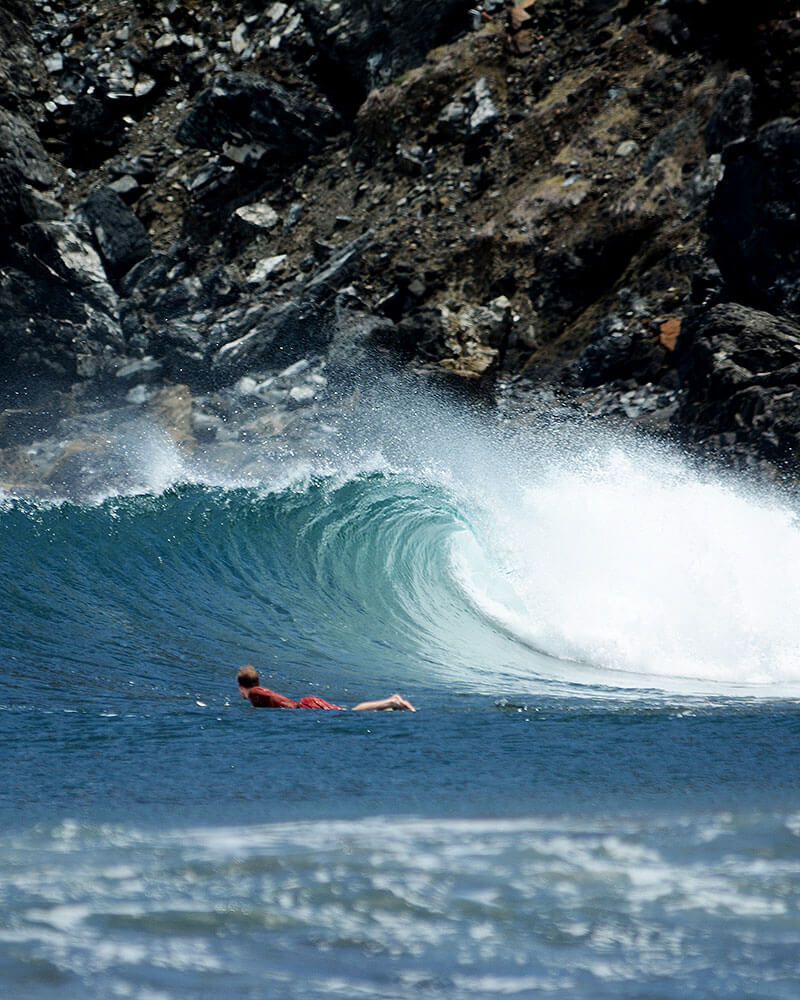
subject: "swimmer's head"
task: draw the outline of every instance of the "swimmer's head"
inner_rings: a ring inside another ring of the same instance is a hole
[[[249,665],[245,665],[237,672],[237,682],[240,688],[247,690],[259,686],[259,676],[255,668]]]

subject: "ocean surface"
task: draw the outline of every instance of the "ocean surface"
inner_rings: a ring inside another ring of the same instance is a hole
[[[561,420],[513,428],[417,390],[363,401],[277,453],[243,443],[186,457],[157,426],[123,418],[115,425],[119,462],[105,478],[48,498],[0,494],[0,993],[11,1000],[173,1000],[283,998],[472,998],[797,1000],[800,982],[800,524],[793,500],[696,468],[674,450]],[[238,696],[234,673],[245,662],[258,667],[264,684],[296,698],[311,692],[344,706],[399,691],[418,706],[416,714],[253,710]]]

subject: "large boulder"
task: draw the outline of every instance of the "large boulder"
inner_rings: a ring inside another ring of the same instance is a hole
[[[741,71],[732,74],[726,82],[712,111],[705,129],[705,142],[707,151],[711,154],[720,152],[730,143],[748,136],[752,129],[753,107],[753,85],[749,76]]]
[[[324,265],[310,276],[289,300],[278,301],[271,305],[254,302],[223,312],[210,333],[210,342],[225,339],[213,356],[214,369],[221,375],[238,374],[255,368],[290,364],[311,354],[323,352],[330,343],[338,327],[336,297],[356,276],[360,270],[364,253],[372,243],[373,237],[368,233],[338,250]]]
[[[126,204],[118,193],[109,188],[101,187],[92,192],[83,207],[83,213],[95,239],[109,276],[115,279],[123,276],[137,263],[150,255],[150,240],[143,225]]]
[[[126,349],[119,321],[118,298],[108,282],[101,259],[85,234],[72,224],[64,222],[39,222],[24,226],[20,234],[23,241],[16,264],[0,270],[0,361],[16,365],[18,371],[45,373],[67,378],[88,378],[110,372]]]
[[[62,379],[91,378],[113,372],[125,350],[124,340],[117,318],[64,282],[55,278],[29,274],[14,268],[0,269],[0,313],[3,317],[0,338],[0,362],[5,366],[12,366],[16,375],[28,372],[38,375],[47,374]]]
[[[55,176],[52,164],[48,155],[31,125],[19,116],[0,108],[0,159],[14,164],[25,181],[41,188],[49,187],[55,182]]]
[[[372,88],[388,83],[409,68],[422,62],[432,48],[449,40],[468,27],[468,11],[475,5],[468,0],[346,0],[336,3],[325,0],[301,0],[299,6],[319,50],[336,70],[340,87],[343,82],[342,76],[364,95]]]
[[[265,160],[279,163],[296,160],[317,149],[336,128],[337,119],[331,108],[323,98],[309,99],[296,92],[290,92],[274,80],[251,73],[240,72],[223,75],[211,87],[200,93],[192,109],[177,129],[177,139],[188,146],[202,148],[227,155],[236,162]]]
[[[754,138],[727,146],[723,158],[725,171],[711,202],[708,221],[711,249],[733,298],[748,304],[793,317],[800,317],[800,119],[779,119],[761,128]]]

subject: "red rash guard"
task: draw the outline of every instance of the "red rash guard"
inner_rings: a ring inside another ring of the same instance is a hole
[[[342,710],[340,706],[335,705],[315,696],[305,696],[300,701],[296,701],[263,687],[256,686],[249,689],[247,698],[254,707],[319,709],[328,710]]]

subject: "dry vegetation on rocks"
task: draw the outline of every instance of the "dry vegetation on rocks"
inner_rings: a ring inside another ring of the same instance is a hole
[[[368,370],[376,351],[417,370],[466,383],[513,417],[559,400],[593,415],[624,420],[683,440],[764,475],[791,474],[800,454],[800,375],[791,357],[800,311],[798,259],[800,18],[789,4],[765,3],[736,16],[715,0],[537,0],[520,4],[357,0],[224,4],[174,0],[0,1],[0,225],[5,231],[0,269],[0,354],[6,375],[5,464],[19,470],[20,449],[47,432],[35,390],[47,386],[51,427],[101,392],[142,407],[179,386],[192,412],[184,440],[224,438],[233,387],[258,385],[293,365],[280,393],[261,393],[257,420],[269,435],[282,433],[298,409],[310,415],[327,382]]]

